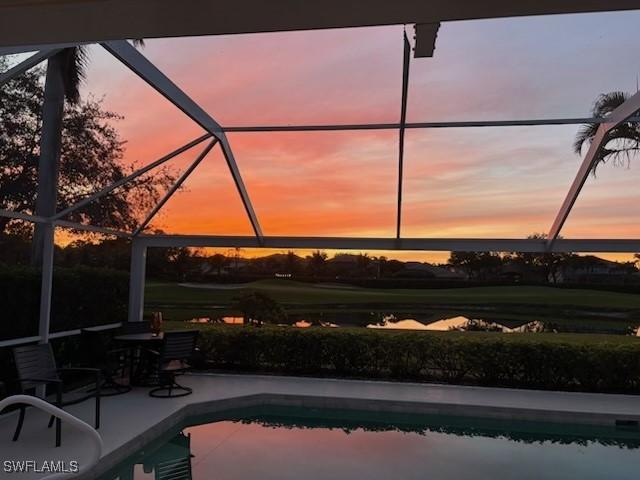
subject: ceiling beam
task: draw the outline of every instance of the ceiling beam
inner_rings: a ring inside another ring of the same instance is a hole
[[[501,0],[326,0],[319,1],[281,0],[237,0],[233,2],[215,2],[208,0],[90,0],[77,1],[61,0],[35,1],[0,0],[0,46],[28,45],[73,42],[97,42],[138,38],[152,38],[302,30],[399,24],[434,23],[445,21],[536,15],[639,9],[638,0],[547,0],[527,1]]]

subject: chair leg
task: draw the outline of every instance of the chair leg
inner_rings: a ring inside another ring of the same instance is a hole
[[[56,443],[56,447],[60,447],[61,443],[61,419],[57,417],[56,418]]]
[[[15,432],[14,431],[13,440],[14,442],[18,440],[24,421],[26,411],[26,407],[22,406],[21,405],[20,410],[19,417]]]
[[[101,402],[101,391],[102,377],[101,372],[98,372],[96,376],[96,381],[95,404],[95,429],[100,429],[100,416],[101,410],[100,412]]]
[[[49,420],[48,427],[49,428],[51,428],[53,425],[56,417],[53,415],[51,415]]]
[[[161,398],[172,398],[186,396],[192,394],[192,389],[177,383],[175,374],[171,373],[166,373],[162,377],[164,380],[158,388],[152,389],[149,393],[150,397]],[[181,392],[174,395],[172,391],[176,390]]]

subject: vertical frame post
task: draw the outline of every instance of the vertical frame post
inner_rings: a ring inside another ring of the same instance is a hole
[[[131,252],[130,277],[128,316],[128,322],[139,322],[143,320],[144,300],[145,277],[146,271],[146,260],[147,246],[139,239],[133,237]]]
[[[43,251],[41,275],[40,309],[39,314],[39,329],[40,343],[49,343],[52,294],[53,272],[54,248],[54,241],[55,225],[50,224],[43,224]]]
[[[404,40],[403,63],[403,70],[401,108],[399,135],[398,179],[397,206],[396,239],[401,239],[402,208],[403,178],[404,150],[408,93],[409,71],[411,51],[411,47],[405,30],[403,36]]]

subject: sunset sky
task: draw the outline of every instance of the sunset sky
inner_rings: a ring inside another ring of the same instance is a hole
[[[443,23],[433,59],[412,59],[408,111],[408,121],[441,121],[586,116],[598,94],[614,90],[635,91],[640,70],[639,12],[614,13]],[[279,124],[398,122],[400,109],[403,26],[175,39],[148,40],[143,52],[224,126]],[[523,237],[533,232],[547,232],[582,159],[572,152],[572,140],[579,126],[526,127],[409,130],[406,139],[403,237]],[[361,132],[228,134],[265,235],[394,236],[397,175],[397,131]],[[84,92],[104,99],[104,106],[125,116],[118,126],[127,143],[126,160],[143,166],[202,133],[201,129],[99,47],[92,47],[90,68]],[[168,203],[154,224],[170,233],[252,234],[224,160],[217,150],[203,162],[182,191]],[[638,238],[638,162],[632,161],[630,168],[601,167],[597,177],[589,179],[561,235],[568,238]],[[183,170],[198,154],[197,147],[170,164]],[[420,258],[441,259],[442,255],[424,255]],[[417,254],[395,254],[404,258]]]

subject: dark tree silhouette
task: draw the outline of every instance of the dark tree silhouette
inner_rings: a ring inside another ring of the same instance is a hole
[[[313,252],[311,256],[307,256],[308,266],[313,276],[323,273],[326,267],[328,255],[322,251],[318,250]]]
[[[60,210],[72,205],[86,196],[120,179],[132,172],[134,167],[122,164],[124,143],[114,125],[121,117],[102,108],[100,101],[89,98],[67,103],[63,111],[60,135],[60,157],[55,168],[57,180],[56,209]],[[38,174],[41,155],[42,106],[45,95],[42,88],[44,69],[34,69],[4,85],[0,90],[0,208],[28,213],[43,214],[37,207]],[[142,212],[149,211],[175,177],[169,168],[160,168],[138,178],[99,200],[69,215],[66,220],[132,230],[138,223]],[[24,233],[26,228],[22,222],[12,222],[6,218],[0,218],[0,233]],[[6,68],[6,61],[0,58],[0,72]]]

